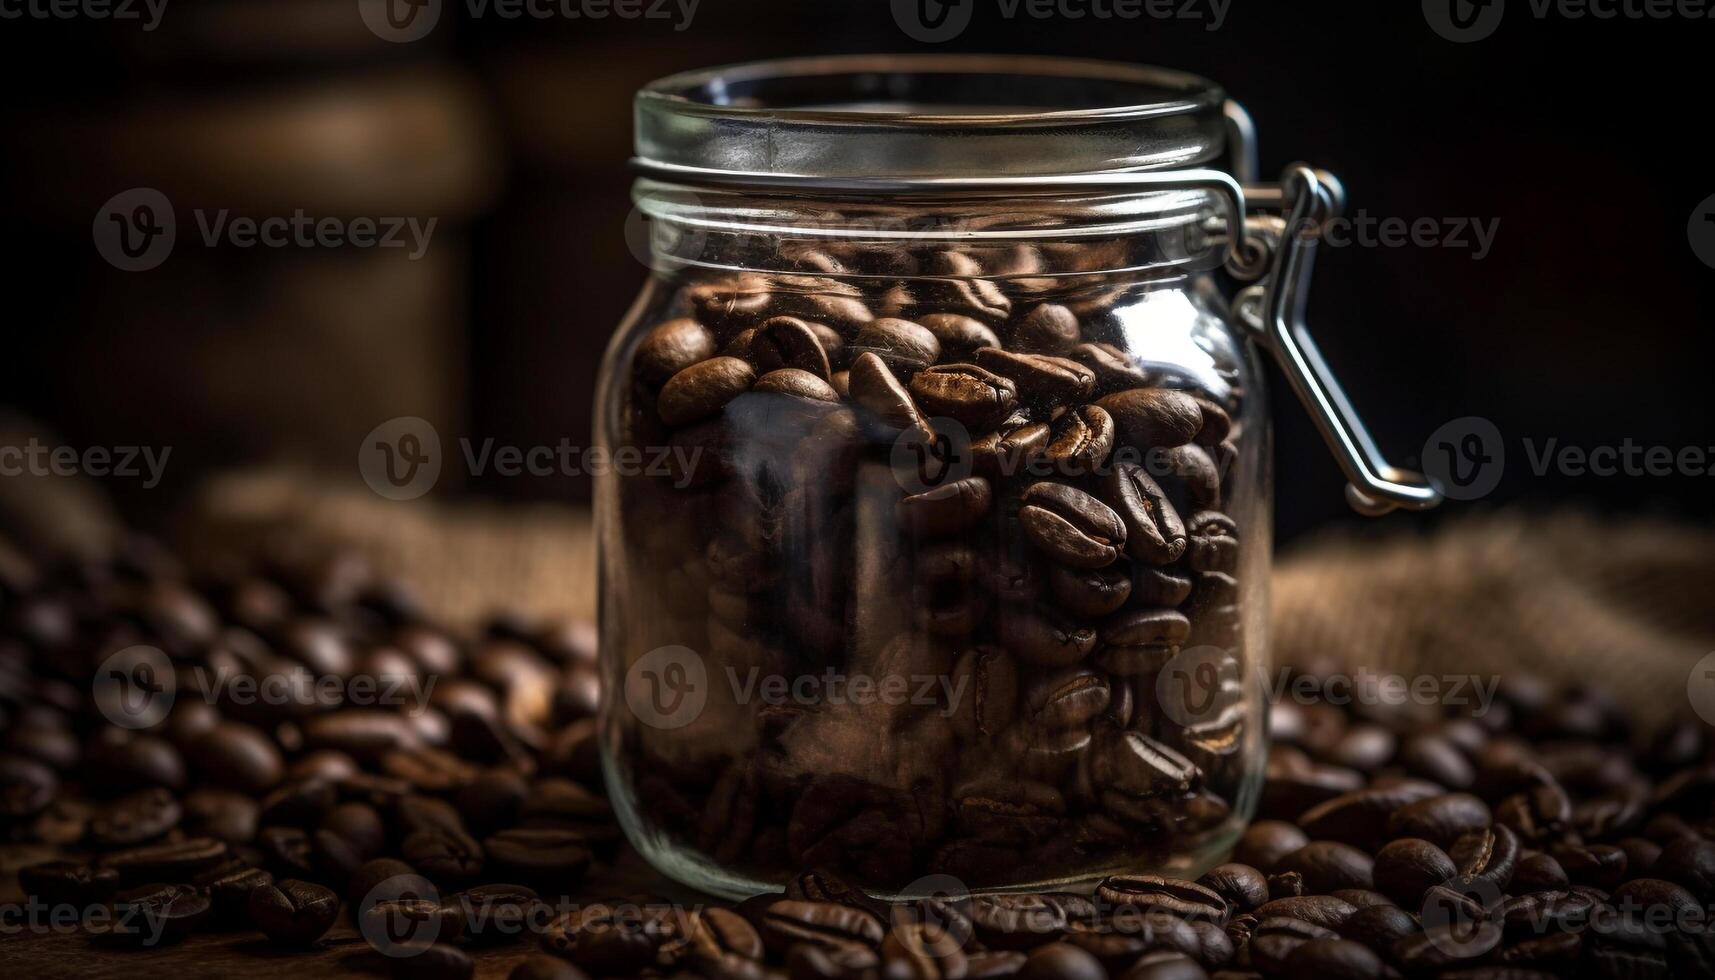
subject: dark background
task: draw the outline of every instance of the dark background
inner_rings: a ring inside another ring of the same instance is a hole
[[[897,28],[886,1],[702,0],[688,31],[661,20],[472,21],[458,12],[423,43],[386,45],[363,30],[351,0],[173,0],[158,31],[87,22],[0,21],[0,74],[10,103],[0,145],[8,354],[0,359],[0,402],[47,426],[68,444],[173,444],[171,477],[150,494],[119,480],[108,489],[142,522],[160,519],[208,473],[234,466],[303,461],[348,479],[361,435],[391,415],[420,414],[454,434],[524,445],[586,440],[592,382],[604,343],[644,275],[625,245],[631,93],[661,73],[746,59],[819,53],[928,50]],[[1518,0],[1493,38],[1462,46],[1435,35],[1417,3],[1235,1],[1220,31],[1199,20],[1003,20],[995,0],[979,0],[969,30],[935,50],[1055,53],[1160,64],[1210,76],[1247,104],[1259,123],[1264,175],[1303,158],[1342,176],[1354,207],[1377,217],[1500,219],[1494,250],[1353,247],[1323,253],[1311,315],[1324,351],[1391,458],[1413,466],[1428,434],[1452,418],[1479,415],[1498,425],[1509,458],[1500,488],[1480,502],[1383,522],[1391,528],[1504,504],[1579,505],[1707,519],[1713,482],[1706,476],[1607,478],[1531,473],[1522,442],[1709,446],[1715,275],[1688,247],[1686,223],[1715,186],[1702,136],[1713,21],[1538,19]],[[191,204],[267,213],[439,215],[432,259],[259,250],[236,255],[189,245]],[[1279,528],[1283,542],[1338,520],[1358,525],[1341,500],[1342,479],[1302,411],[1275,378]],[[126,274],[106,266],[91,248],[90,219],[114,192],[158,186],[179,206],[179,250],[158,271]],[[586,499],[578,481],[490,479],[468,489],[496,498]]]

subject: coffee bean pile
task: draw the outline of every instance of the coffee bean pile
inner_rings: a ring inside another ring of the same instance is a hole
[[[1158,711],[1157,679],[1183,649],[1216,650],[1233,686],[1244,658],[1241,526],[1259,491],[1243,464],[1245,389],[1239,352],[1212,341],[1183,364],[1150,364],[1137,355],[1121,314],[1143,301],[1111,287],[1045,295],[1042,278],[980,278],[983,266],[961,252],[930,255],[916,278],[740,275],[685,283],[622,356],[630,386],[614,421],[618,446],[671,449],[672,473],[624,479],[615,490],[615,518],[626,543],[608,552],[604,574],[618,592],[616,642],[627,665],[666,645],[693,649],[710,680],[706,725],[666,732],[622,724],[616,749],[650,831],[687,856],[751,881],[781,881],[799,866],[829,867],[870,890],[898,890],[922,875],[945,872],[976,884],[1017,882],[1020,866],[1044,880],[1096,879],[1114,866],[1194,862],[1238,833],[1232,803],[1257,773],[1255,705],[1238,696],[1222,715],[1187,725]],[[737,698],[724,679],[749,673],[796,682],[823,676],[903,681],[904,703],[860,705],[820,694],[769,701]],[[811,268],[843,268],[844,259],[818,254]]]
[[[1500,700],[1482,712],[1368,706],[1352,711],[1319,701],[1278,705],[1260,818],[1242,836],[1231,858],[1194,881],[1144,874],[1109,876],[1089,895],[1050,893],[971,896],[952,880],[925,881],[943,893],[911,902],[882,904],[828,872],[800,872],[783,890],[685,919],[642,915],[621,928],[609,913],[559,920],[544,945],[596,974],[652,969],[718,978],[787,976],[793,980],[1019,977],[1023,980],[1213,978],[1524,980],[1559,977],[1657,978],[1715,976],[1715,942],[1708,910],[1715,897],[1715,744],[1706,725],[1673,725],[1649,740],[1613,702],[1588,686],[1556,693],[1520,677],[1502,686]],[[611,957],[622,933],[636,943],[622,969]]]
[[[160,548],[136,541],[111,561],[37,567],[0,548],[0,832],[14,845],[56,850],[63,857],[22,868],[18,880],[45,923],[81,922],[96,943],[120,946],[167,944],[202,930],[255,929],[280,948],[313,947],[347,908],[396,926],[429,909],[435,930],[393,929],[396,935],[475,940],[506,919],[494,910],[530,908],[576,890],[592,863],[608,859],[622,838],[601,790],[595,720],[601,690],[591,625],[496,616],[477,637],[463,638],[437,624],[404,584],[380,577],[351,554],[287,554],[253,565],[232,563],[193,577]],[[457,976],[464,953],[444,944],[398,961],[412,971]],[[157,659],[125,659],[141,645]]]

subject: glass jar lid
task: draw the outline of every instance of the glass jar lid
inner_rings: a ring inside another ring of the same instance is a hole
[[[741,173],[807,177],[920,178],[976,176],[1054,176],[1190,168],[1217,161],[1226,150],[1225,95],[1216,84],[1193,75],[1157,68],[1088,60],[1029,56],[941,55],[869,55],[764,61],[673,75],[645,86],[635,100],[635,149],[640,162],[658,170],[683,170],[688,176]]]

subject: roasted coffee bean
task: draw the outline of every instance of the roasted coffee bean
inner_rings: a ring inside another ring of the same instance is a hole
[[[192,767],[203,781],[255,796],[266,792],[283,778],[284,765],[277,747],[267,736],[253,727],[233,722],[223,722],[186,746],[186,755]]]
[[[1216,892],[1237,912],[1249,912],[1268,901],[1269,895],[1266,877],[1257,869],[1246,864],[1230,863],[1218,866],[1205,874],[1198,882]]]
[[[758,393],[784,395],[819,403],[837,403],[841,397],[828,382],[807,371],[791,368],[773,370],[759,377],[751,390]]]
[[[1130,461],[1116,463],[1103,481],[1103,496],[1126,525],[1126,552],[1141,562],[1153,565],[1166,565],[1178,560],[1187,551],[1187,533],[1178,513],[1161,488],[1142,465]]]
[[[879,920],[886,920],[892,915],[892,906],[873,898],[841,877],[825,869],[816,868],[801,872],[788,881],[784,889],[784,898],[813,902],[827,902],[846,905],[868,912]],[[754,898],[764,908],[773,901],[769,895],[761,895]],[[756,917],[750,917],[754,924],[760,920]],[[739,907],[742,912],[744,903]]]
[[[1296,825],[1280,820],[1262,820],[1254,823],[1243,833],[1233,853],[1234,861],[1254,867],[1264,874],[1273,873],[1281,858],[1309,843],[1309,837]]]
[[[1183,918],[1200,918],[1224,923],[1230,911],[1226,901],[1212,889],[1191,881],[1151,875],[1120,875],[1106,878],[1098,885],[1096,894],[1101,901],[1146,912],[1157,911]]]
[[[1067,668],[1040,676],[1026,686],[1023,695],[1023,709],[1031,724],[1047,729],[1067,729],[1084,727],[1107,709],[1112,693],[1106,677],[1095,671],[1082,668]]]
[[[1167,493],[1168,498],[1181,513],[1197,513],[1216,509],[1221,506],[1221,489],[1224,473],[1207,449],[1194,444],[1153,449],[1148,456],[1149,467]]]
[[[1193,956],[1174,950],[1158,950],[1143,955],[1124,975],[1125,980],[1205,980],[1209,975]]]
[[[1158,609],[1131,609],[1117,614],[1104,622],[1101,632],[1103,648],[1098,657],[1103,668],[1119,676],[1152,675],[1162,670],[1171,659],[1179,653],[1180,645],[1189,637],[1191,624],[1186,616],[1174,610]]]
[[[1343,939],[1315,939],[1302,944],[1287,955],[1283,965],[1283,976],[1293,980],[1328,980],[1333,977],[1342,980],[1361,980],[1384,977],[1385,969],[1382,959],[1368,947],[1360,943]]]
[[[1459,790],[1471,787],[1476,777],[1474,767],[1453,744],[1442,736],[1434,734],[1424,734],[1407,738],[1402,745],[1399,754],[1399,761],[1411,774],[1437,783],[1450,789]]]
[[[783,948],[798,943],[810,943],[832,950],[844,944],[856,943],[874,949],[879,948],[884,935],[882,923],[868,912],[838,903],[802,901],[786,899],[775,903],[763,913],[762,934],[765,941]]]
[[[921,410],[930,416],[951,418],[967,427],[973,433],[979,434],[991,431],[1012,414],[1017,404],[1017,389],[1012,381],[973,364],[950,364],[930,367],[918,371],[910,382],[910,390]]]
[[[1019,517],[1025,532],[1033,542],[1055,561],[1077,568],[1101,568],[1113,563],[1126,540],[1125,529],[1113,511],[1094,497],[1067,485],[1045,481],[1034,484],[1024,495]]]
[[[1510,887],[1513,892],[1526,893],[1567,889],[1570,883],[1564,871],[1556,860],[1548,854],[1532,851],[1522,853],[1511,881]]]
[[[1058,353],[1070,351],[1081,339],[1077,317],[1063,305],[1045,303],[1025,311],[1013,325],[1009,336],[1010,348],[1019,351],[1042,353]]]
[[[934,334],[940,344],[944,357],[954,359],[970,358],[980,349],[986,347],[1000,347],[1000,341],[997,335],[980,321],[971,317],[958,314],[930,313],[918,317],[917,323]]]
[[[1357,888],[1366,889],[1372,887],[1373,860],[1371,856],[1351,846],[1332,841],[1315,841],[1295,851],[1283,856],[1275,866],[1279,872],[1297,872],[1303,876],[1306,888],[1313,892],[1328,892],[1343,888]]]
[[[1626,853],[1628,873],[1634,876],[1650,875],[1653,871],[1662,851],[1661,845],[1640,838],[1624,838],[1618,842],[1618,846]]]
[[[1114,420],[1121,438],[1125,443],[1142,449],[1173,448],[1190,442],[1202,428],[1202,414],[1195,400],[1183,392],[1159,388],[1138,388],[1104,396],[1095,403],[1105,409]]]
[[[652,384],[663,384],[677,373],[715,355],[714,337],[694,319],[683,318],[665,322],[651,329],[639,345],[634,360],[635,369],[640,377]]]
[[[1160,794],[1184,793],[1192,788],[1199,776],[1198,768],[1184,756],[1164,743],[1135,731],[1126,731],[1109,736],[1093,749],[1091,767],[1097,783],[1112,791],[1132,797],[1148,797]]]
[[[204,875],[196,883],[206,888],[210,899],[213,922],[229,927],[250,923],[249,901],[251,892],[260,888],[273,886],[275,880],[272,874],[262,869],[246,867],[217,873],[211,879]]]
[[[759,326],[749,342],[747,358],[759,374],[765,375],[784,369],[793,369],[805,372],[824,382],[829,379],[831,372],[829,359],[816,332],[805,321],[792,317],[783,316],[769,319]]]
[[[1349,888],[1335,890],[1329,894],[1361,910],[1376,905],[1391,905],[1398,904],[1385,895],[1371,889],[1355,889]]]
[[[1489,827],[1490,813],[1488,806],[1475,796],[1463,793],[1449,793],[1402,806],[1389,816],[1387,828],[1388,834],[1395,837],[1420,837],[1446,847],[1468,832]]]
[[[1295,871],[1281,871],[1268,876],[1267,881],[1269,899],[1273,900],[1302,897],[1305,893],[1305,885],[1302,873]]]
[[[111,900],[120,885],[120,874],[112,867],[93,867],[73,861],[57,860],[23,867],[18,871],[19,883],[26,896],[43,905],[82,908],[105,904]]]
[[[276,884],[259,885],[248,892],[248,907],[251,920],[274,942],[288,946],[305,946],[313,944],[325,934],[337,917],[340,905],[339,898],[332,890],[317,884],[296,880],[286,880]]]
[[[862,328],[850,344],[850,349],[855,358],[867,353],[877,355],[895,374],[907,377],[935,363],[939,359],[941,350],[939,341],[931,331],[911,321],[897,318],[880,318],[872,321]]]
[[[1094,405],[1085,405],[1065,413],[1052,425],[1048,444],[1043,451],[1043,463],[1055,474],[1062,477],[1075,477],[1097,472],[1106,463],[1114,445],[1114,427],[1111,419],[1104,410]]]
[[[991,347],[979,349],[974,358],[976,364],[1015,383],[1021,403],[1040,409],[1075,403],[1086,397],[1094,386],[1095,376],[1090,369],[1070,359],[1039,354],[1013,352]]]
[[[512,884],[487,884],[465,890],[447,900],[445,904],[463,917],[461,932],[467,941],[490,943],[510,941],[526,934],[533,925],[545,921],[547,907],[536,891],[525,886]]]
[[[1361,908],[1336,929],[1343,937],[1362,943],[1377,952],[1386,955],[1400,939],[1417,931],[1419,927],[1418,922],[1401,907],[1392,905],[1377,905]]]
[[[1087,342],[1076,345],[1066,355],[1091,370],[1095,376],[1094,394],[1103,395],[1118,391],[1144,387],[1149,384],[1149,377],[1123,350],[1111,344],[1096,342]]]
[[[1562,834],[1571,820],[1571,803],[1564,790],[1555,783],[1546,783],[1509,796],[1498,804],[1494,813],[1494,821],[1512,829],[1524,844],[1537,844],[1546,842]]]
[[[1024,663],[1045,667],[1062,667],[1078,664],[1088,656],[1098,643],[1098,633],[1094,629],[1067,621],[1045,608],[1020,608],[1004,604],[995,612],[995,630],[1002,643]]]
[[[468,955],[457,947],[443,943],[434,943],[418,949],[412,949],[408,955],[395,958],[392,963],[396,975],[413,980],[467,980],[475,974],[475,963]]]
[[[496,769],[481,772],[459,790],[456,800],[457,809],[464,826],[482,832],[509,825],[515,821],[529,793],[529,786],[522,776],[510,770]]]
[[[1232,572],[1237,565],[1239,543],[1236,525],[1228,515],[1213,511],[1201,511],[1184,518],[1187,540],[1185,553],[1186,563],[1191,569],[1201,572]]]
[[[1511,881],[1517,867],[1520,850],[1516,836],[1506,826],[1497,826],[1468,832],[1454,841],[1448,852],[1462,878],[1482,878],[1504,890]]]
[[[965,976],[966,963],[960,940],[933,923],[899,923],[889,930],[881,946],[882,968],[888,976],[915,978],[919,980],[949,980]]]
[[[1608,890],[1615,888],[1626,876],[1626,853],[1613,845],[1560,843],[1550,847],[1550,853],[1559,863],[1574,885],[1586,885]]]
[[[914,534],[928,536],[952,535],[971,528],[988,516],[992,508],[992,493],[989,481],[980,476],[971,476],[904,497],[896,506],[901,527]]]
[[[194,790],[185,796],[182,803],[183,815],[182,821],[187,832],[194,835],[214,837],[230,844],[248,844],[255,836],[258,824],[259,808],[256,800],[237,791],[207,788]]]
[[[400,846],[403,859],[434,881],[465,881],[473,878],[483,869],[483,849],[479,843],[467,835],[453,830],[418,830],[406,836]]]
[[[1687,837],[1665,844],[1652,872],[1655,876],[1682,886],[1703,901],[1715,900],[1715,843],[1695,837]]]
[[[1010,726],[1017,712],[1019,685],[1018,668],[1007,651],[992,647],[978,647],[967,651],[960,656],[952,674],[953,690],[961,692],[949,705],[948,721],[956,732],[966,738],[993,738]]]
[[[89,832],[91,843],[104,848],[123,847],[138,844],[162,836],[178,825],[183,809],[168,790],[156,788],[126,796],[107,805],[90,821]]]
[[[877,953],[868,947],[855,942],[831,946],[822,946],[809,943],[798,943],[789,947],[784,957],[788,976],[793,980],[844,980],[854,974],[873,969],[880,962]]]
[[[597,977],[612,977],[633,973],[655,962],[655,954],[667,937],[659,922],[651,922],[636,909],[622,910],[606,904],[593,904],[553,921],[542,935],[542,948],[572,961]]]
[[[1400,939],[1391,950],[1391,957],[1407,975],[1447,977],[1457,975],[1451,967],[1472,965],[1501,942],[1500,929],[1494,923],[1485,921],[1476,924],[1442,925],[1433,926]]]
[[[366,939],[379,951],[389,956],[412,956],[416,950],[435,942],[453,942],[461,939],[466,920],[462,909],[459,905],[442,902],[432,889],[421,897],[405,897],[395,898],[378,895],[364,900],[358,907],[360,929]]]
[[[210,919],[210,899],[201,889],[186,884],[150,884],[118,893],[113,900],[111,918],[93,937],[99,941],[114,945],[144,947],[154,947],[181,941],[201,929]]]
[[[961,909],[978,939],[987,947],[997,949],[1030,949],[1050,942],[1064,934],[1069,922],[1066,906],[1049,896],[1033,894],[974,895]],[[933,917],[955,933],[959,931],[959,909]]]
[[[1020,980],[1106,980],[1108,975],[1101,962],[1088,951],[1072,943],[1056,942],[1041,946],[1029,953],[1017,975]]]
[[[970,446],[973,468],[978,472],[993,479],[1008,477],[1030,471],[1039,466],[1052,436],[1051,426],[1046,423],[1033,423],[1025,421],[1015,414],[994,431],[973,439]]]
[[[1430,841],[1416,838],[1401,838],[1386,845],[1376,855],[1373,869],[1375,888],[1406,907],[1418,907],[1423,895],[1430,887],[1441,884],[1459,873],[1459,868],[1447,853]]]
[[[1388,839],[1386,827],[1390,815],[1398,808],[1442,794],[1441,788],[1434,784],[1419,780],[1402,780],[1384,787],[1373,787],[1346,793],[1313,807],[1298,818],[1297,823],[1308,834],[1318,839],[1340,840],[1362,847],[1378,847]]]
[[[925,445],[932,445],[936,437],[907,390],[899,381],[886,362],[874,353],[866,351],[856,355],[849,373],[850,397],[859,406],[865,409],[888,428]]]
[[[701,361],[678,372],[664,384],[657,400],[657,411],[663,423],[672,426],[681,426],[704,419],[715,414],[740,394],[750,389],[756,378],[756,372],[749,363],[738,358],[722,356]]]
[[[118,873],[122,884],[134,885],[152,882],[187,882],[226,858],[228,851],[227,843],[211,838],[195,838],[182,841],[147,845],[107,854],[102,863]]]
[[[1006,781],[991,778],[964,783],[954,791],[956,824],[967,836],[989,842],[1007,844],[1022,844],[1045,839],[1059,829],[1067,806],[1062,794],[1051,785],[1030,781]]]
[[[1288,918],[1327,929],[1336,929],[1358,911],[1355,907],[1333,896],[1303,896],[1274,899],[1251,912],[1262,921],[1278,917]]]
[[[1260,917],[1249,938],[1248,947],[1252,966],[1271,976],[1284,975],[1288,958],[1297,950],[1312,941],[1330,941],[1339,939],[1338,935],[1329,929],[1309,921],[1286,916]]]
[[[1117,565],[1104,569],[1073,569],[1053,564],[1048,570],[1047,581],[1051,593],[1056,601],[1068,611],[1076,615],[1094,617],[1106,616],[1123,606],[1132,593],[1132,578],[1130,569]]]
[[[1259,813],[1268,818],[1301,813],[1341,795],[1364,787],[1364,774],[1343,767],[1313,762],[1303,751],[1282,742],[1277,742],[1269,747],[1265,771],[1265,779]],[[1219,690],[1212,678],[1204,678],[1212,691]]]
[[[521,828],[500,831],[482,841],[481,851],[486,857],[487,863],[496,873],[526,880],[550,882],[559,885],[568,884],[580,877],[587,869],[593,857],[588,837],[574,829],[556,828]]]

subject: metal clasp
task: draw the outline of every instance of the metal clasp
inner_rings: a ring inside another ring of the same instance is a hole
[[[1246,199],[1259,208],[1278,202],[1286,216],[1267,279],[1242,291],[1235,301],[1235,312],[1274,356],[1349,480],[1345,496],[1355,511],[1377,517],[1399,508],[1422,510],[1439,505],[1443,496],[1422,474],[1389,465],[1310,335],[1305,314],[1316,249],[1327,220],[1338,215],[1344,207],[1344,191],[1333,176],[1300,164],[1289,167],[1278,185],[1246,187]],[[1229,102],[1227,112],[1239,173],[1255,168],[1254,130],[1242,106]]]

